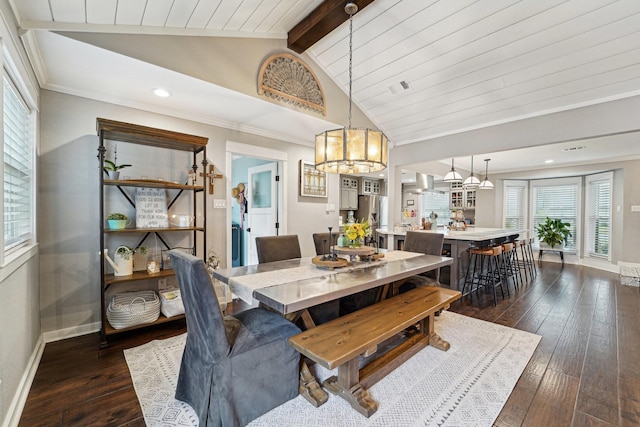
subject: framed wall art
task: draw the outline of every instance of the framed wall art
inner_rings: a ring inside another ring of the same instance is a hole
[[[327,198],[327,177],[326,173],[315,169],[314,163],[302,160],[299,161],[299,190],[300,196],[311,197],[320,197]]]

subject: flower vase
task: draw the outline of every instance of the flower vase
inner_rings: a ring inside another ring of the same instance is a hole
[[[355,239],[349,241],[349,247],[352,248],[358,248],[362,246],[363,244],[363,243],[362,239]]]

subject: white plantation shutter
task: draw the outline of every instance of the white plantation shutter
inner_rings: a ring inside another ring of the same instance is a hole
[[[32,206],[33,190],[33,130],[31,112],[22,99],[14,85],[5,75],[3,79],[3,111],[4,143],[3,147],[4,169],[4,248],[5,252],[31,240],[33,231],[33,211]]]
[[[585,220],[586,252],[589,256],[600,257],[610,259],[611,216],[612,194],[612,186],[613,174],[610,172],[586,177],[587,188]]]
[[[563,178],[565,179],[542,180],[531,181],[532,193],[532,225],[531,229],[533,230],[548,217],[555,219],[559,219],[570,224],[571,237],[569,237],[565,247],[566,250],[575,251],[577,247],[577,237],[578,223],[580,178]],[[535,231],[534,232],[535,240],[538,241]]]
[[[529,181],[523,181],[505,180],[503,188],[504,199],[503,204],[504,208],[503,213],[503,227],[509,229],[526,229],[527,219],[528,189]]]

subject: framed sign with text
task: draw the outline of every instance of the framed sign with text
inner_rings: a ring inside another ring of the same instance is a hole
[[[165,228],[169,226],[166,196],[166,190],[159,188],[137,188],[135,197],[136,213],[136,228]]]

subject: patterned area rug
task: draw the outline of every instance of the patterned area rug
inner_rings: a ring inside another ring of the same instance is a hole
[[[253,421],[251,427],[293,426],[492,426],[540,340],[541,336],[444,311],[436,320],[435,331],[452,345],[447,353],[428,346],[369,389],[371,394],[379,404],[379,410],[368,419],[357,412],[343,399],[330,394],[328,402],[318,408],[311,406],[303,397],[299,396]],[[150,343],[124,351],[147,426],[198,426],[197,417],[189,406],[173,398],[186,334],[176,337]],[[317,366],[316,376],[320,381],[336,373]]]

